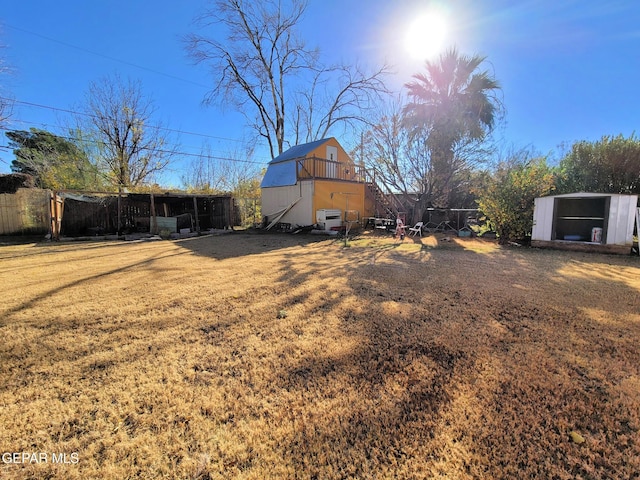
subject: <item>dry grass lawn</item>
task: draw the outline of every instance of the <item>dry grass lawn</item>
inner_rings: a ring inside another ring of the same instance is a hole
[[[338,240],[308,236],[233,233],[171,242],[4,245],[0,249],[0,454],[1,479],[96,479],[155,478],[210,479],[386,479],[450,478],[459,479],[640,479],[640,260],[631,257],[509,248],[475,239],[407,238],[402,244],[366,233],[346,247]]]

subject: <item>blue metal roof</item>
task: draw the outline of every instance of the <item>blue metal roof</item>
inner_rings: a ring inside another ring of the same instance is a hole
[[[304,144],[294,146],[279,155],[270,162],[270,164],[279,163],[285,161],[299,158],[304,157],[311,152],[321,145],[329,140],[329,138],[323,139]]]
[[[319,140],[299,145],[293,146],[269,162],[267,169],[261,183],[261,188],[295,185],[297,180],[295,159],[303,158],[321,145],[329,140],[329,138]]]
[[[270,163],[261,182],[261,188],[295,185],[297,181],[296,168],[296,161],[284,161],[275,164]]]

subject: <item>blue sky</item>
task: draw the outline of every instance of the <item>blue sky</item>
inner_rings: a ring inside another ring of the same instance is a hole
[[[412,74],[421,71],[422,63],[409,57],[404,46],[404,35],[412,19],[428,8],[438,6],[446,15],[449,27],[445,45],[456,45],[462,53],[486,55],[487,65],[501,85],[506,112],[505,125],[497,134],[506,145],[535,148],[538,152],[560,154],[559,145],[582,140],[596,140],[605,135],[632,134],[640,123],[640,10],[636,0],[550,0],[526,1],[497,0],[401,1],[374,0],[310,0],[303,26],[303,34],[310,46],[318,46],[326,60],[356,62],[373,67],[387,60],[396,70],[388,85],[399,93]],[[0,76],[1,95],[17,99],[9,129],[41,128],[62,134],[68,115],[61,110],[77,110],[90,83],[112,73],[141,81],[145,93],[155,101],[158,119],[180,133],[180,151],[197,154],[204,140],[220,156],[232,156],[242,151],[251,135],[237,112],[201,105],[212,79],[205,67],[194,65],[186,54],[181,38],[194,30],[193,19],[207,5],[204,0],[185,2],[162,0],[60,1],[39,0],[7,3],[0,13],[0,53],[12,73]],[[179,177],[189,162],[187,158],[175,163],[162,181],[179,187]],[[0,172],[8,172],[13,155],[0,147]],[[259,148],[255,160],[266,162],[270,159]],[[3,133],[0,146],[7,144]]]

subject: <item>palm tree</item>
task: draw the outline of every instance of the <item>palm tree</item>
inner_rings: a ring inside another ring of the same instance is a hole
[[[460,55],[456,48],[451,48],[440,56],[437,62],[426,61],[425,66],[426,72],[413,75],[414,80],[406,85],[410,101],[404,108],[405,121],[415,134],[428,134],[427,147],[429,151],[434,182],[431,202],[443,206],[448,206],[448,200],[452,179],[467,163],[459,153],[464,146],[480,144],[494,128],[496,118],[501,109],[501,103],[497,97],[500,87],[497,81],[491,77],[487,71],[479,71],[480,66],[486,58],[478,55],[470,56]]]

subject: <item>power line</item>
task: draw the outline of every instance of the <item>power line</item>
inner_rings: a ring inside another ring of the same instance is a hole
[[[0,96],[0,100],[9,101],[15,103],[32,107],[47,109],[55,111],[94,118],[96,118],[96,116],[89,113],[56,107],[24,101],[11,99]],[[196,136],[218,140],[223,140],[246,144],[247,142],[237,139],[235,139],[206,134],[191,132],[154,125],[150,125],[151,128],[182,134]],[[36,123],[34,122],[25,122],[28,123]]]
[[[100,57],[116,62],[153,73],[183,82],[207,89],[211,89],[211,87],[209,86],[173,75],[162,72],[131,62],[97,52],[46,36],[23,28],[3,23],[3,25],[12,29],[38,37],[71,48]]]
[[[80,51],[162,76],[207,89],[212,87],[194,81],[173,75],[95,51],[50,37],[19,27],[3,23],[3,26],[59,44]],[[184,152],[176,150],[170,150],[154,149],[158,153],[187,157],[206,158],[218,160],[260,165],[266,164],[270,160],[259,161],[245,160],[224,156],[198,153]],[[46,109],[59,112],[96,118],[96,116],[88,113],[24,101],[12,99],[0,96],[0,100],[9,101],[13,103],[31,107]],[[151,125],[148,127],[175,133],[225,141],[235,142],[246,145],[248,142],[236,139],[169,128],[156,125]],[[15,120],[25,124],[52,127],[52,125],[40,122],[32,122],[24,120]],[[71,137],[60,135],[55,135],[60,138],[71,141],[78,140]],[[7,145],[0,145],[0,149],[9,151],[13,149]],[[96,145],[100,142],[90,141],[88,142]],[[4,160],[0,159],[4,163],[9,163]]]
[[[195,153],[176,150],[158,149],[157,148],[141,147],[140,150],[151,151],[161,154],[184,157],[219,160],[224,161],[230,161],[236,163],[241,163],[259,165],[265,165],[269,160],[258,161],[252,160],[247,160],[218,155],[213,155],[209,153]],[[64,135],[59,135],[55,134],[56,137],[72,142],[79,140],[76,138]],[[96,146],[102,145],[102,142],[88,139],[83,141]],[[1,145],[0,148],[11,150],[11,147],[7,145]]]
[[[144,70],[169,78],[204,88],[210,89],[211,87],[197,82],[156,70],[131,62],[97,52],[62,41],[16,26],[3,23],[4,26],[56,43],[113,61]],[[91,114],[45,105],[11,99],[0,96],[0,100],[11,101],[14,103],[41,108],[78,115],[93,116]],[[193,132],[184,131],[160,126],[152,126],[150,127],[171,132],[220,140],[236,142],[245,144],[246,142],[241,140]]]
[[[50,128],[59,128],[59,126],[40,122],[33,122],[25,120],[19,120],[18,122],[26,126],[29,125]],[[74,142],[77,141],[77,138],[68,136],[61,134],[54,133],[54,135],[60,138]],[[180,147],[186,150],[189,149],[202,149],[202,147],[192,146],[182,146]],[[208,153],[190,153],[194,155],[207,156],[212,156]],[[97,145],[99,142],[94,141],[90,140],[84,140],[88,143]],[[262,157],[262,164],[267,164],[270,160]],[[182,153],[186,154],[189,152],[185,151]],[[225,157],[219,157],[222,158],[227,158]]]
[[[196,157],[200,158],[204,157],[218,160],[231,161],[261,165],[268,164],[269,160],[265,159],[262,161],[254,161],[235,159],[229,157],[212,155],[208,153],[194,153],[182,151],[160,150],[154,150],[159,153],[170,154],[189,157]],[[185,131],[163,127],[150,125],[150,128],[155,128],[159,130],[164,130],[176,133],[197,136],[219,140],[231,141],[246,144],[241,140]],[[18,100],[14,100],[15,103],[40,108],[42,108],[95,118],[95,116],[87,113],[66,109],[28,102]],[[25,120],[18,120],[22,123],[32,125],[38,125],[51,127],[54,125],[38,122],[32,122]],[[57,137],[71,141],[76,141],[76,138],[63,135],[56,134]],[[96,141],[88,140],[88,143],[99,145],[100,143]],[[1,100],[6,98],[0,97]]]

